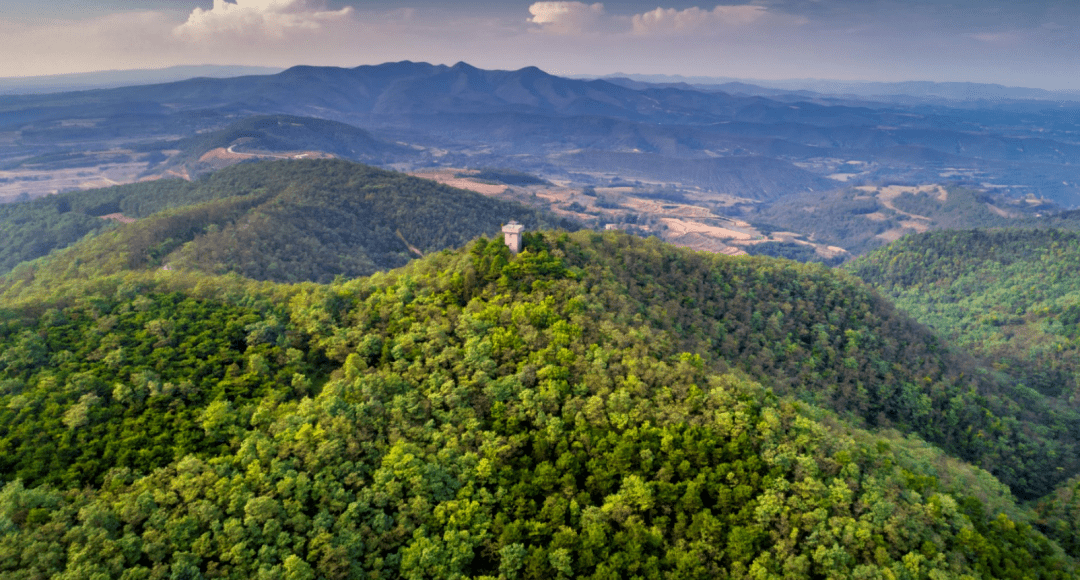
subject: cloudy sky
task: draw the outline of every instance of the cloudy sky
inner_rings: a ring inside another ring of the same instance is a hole
[[[971,81],[1054,89],[1080,89],[1080,2],[1073,0],[751,0],[740,4],[665,0],[621,2],[533,2],[462,0],[452,3],[423,0],[115,0],[0,0],[0,77],[159,67],[183,64],[238,64],[288,67],[297,64],[352,66],[402,60],[452,64],[462,60],[483,68],[513,69],[534,65],[556,74],[650,73],[765,79],[812,78],[895,81],[902,80]]]

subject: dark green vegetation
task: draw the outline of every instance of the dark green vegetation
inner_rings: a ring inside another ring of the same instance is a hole
[[[88,191],[62,194],[25,202],[0,205],[0,273],[7,273],[18,263],[39,258],[56,249],[67,247],[89,234],[99,233],[114,226],[115,222],[103,220],[99,216],[120,213],[132,218],[142,218],[163,210],[186,205],[191,205],[215,199],[219,193],[213,188],[197,188],[183,180],[160,180],[149,182]]]
[[[165,267],[215,273],[235,272],[254,279],[284,281],[331,281],[336,275],[357,276],[403,265],[418,254],[461,245],[478,234],[496,232],[502,224],[514,219],[530,227],[572,225],[532,209],[392,172],[336,160],[263,162],[237,165],[193,182],[166,180],[49,197],[31,202],[0,206],[0,272],[66,246],[86,235],[109,231],[80,246],[52,257],[48,264],[22,267],[0,286],[3,290],[20,280],[42,282],[57,272],[77,267],[85,277],[127,269]],[[141,221],[116,228],[97,217],[118,212]]]
[[[618,233],[529,234],[524,252],[513,257],[501,242],[481,238],[460,251],[436,253],[390,273],[325,285],[279,285],[177,272],[131,272],[70,280],[64,291],[4,311],[0,342],[0,393],[4,486],[0,494],[0,571],[5,577],[242,578],[459,577],[882,578],[1075,578],[1075,550],[1061,552],[991,475],[886,427],[915,433],[997,474],[1023,497],[1041,495],[1074,472],[1076,453],[1061,430],[1076,429],[1069,416],[1061,429],[1004,380],[981,372],[848,275],[784,261],[699,254]],[[56,443],[48,470],[36,469],[33,450],[42,439]]]
[[[836,266],[843,262],[843,256],[827,259],[818,254],[812,246],[791,242],[762,242],[764,243],[750,244],[742,247],[748,254],[783,258],[806,263],[821,263],[831,266]]]
[[[1047,396],[1080,404],[1080,328],[1080,233],[1049,229],[1023,229],[942,231],[906,237],[888,247],[852,262],[849,270],[878,289],[917,320],[937,330],[955,344],[993,364],[995,368]]]
[[[1041,500],[1036,506],[1038,517],[1036,525],[1057,541],[1061,547],[1071,554],[1080,553],[1080,477],[1075,477],[1063,484],[1052,494]]]
[[[473,172],[460,173],[458,177],[467,177],[476,180],[490,182],[512,186],[551,185],[548,181],[531,174],[511,169],[499,168],[481,168]]]
[[[908,237],[852,263],[850,269],[895,301],[898,307],[942,334],[1031,392],[1027,398],[1073,413],[1080,407],[1080,244],[1080,234],[1052,229],[1032,230],[980,230],[946,231]],[[1062,546],[1075,551],[1080,544],[1080,510],[1077,498],[1077,481],[1073,479],[1039,502],[1040,527],[1060,540]]]
[[[281,321],[286,314],[195,299],[173,293],[122,301],[94,300],[82,307],[48,311],[33,328],[5,328],[6,343],[0,362],[4,367],[4,393],[9,402],[0,412],[4,435],[0,456],[0,472],[30,483],[49,483],[61,488],[100,483],[107,470],[119,467],[148,472],[191,452],[227,450],[221,434],[192,428],[221,405],[243,406],[255,402],[288,384],[306,394],[305,374],[311,371],[294,333],[287,334]]]

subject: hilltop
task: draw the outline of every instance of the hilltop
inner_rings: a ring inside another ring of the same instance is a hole
[[[416,154],[414,150],[376,138],[369,132],[348,124],[314,118],[285,115],[258,115],[239,120],[222,129],[178,141],[174,146],[179,150],[160,166],[147,170],[157,173],[191,176],[228,166],[244,160],[331,157],[374,164],[395,160],[404,160]]]
[[[1033,528],[1034,519],[1011,496],[1039,497],[1074,473],[1076,417],[1060,414],[957,354],[850,276],[816,266],[771,259],[707,255],[617,233],[538,232],[527,235],[523,253],[512,256],[500,240],[477,239],[461,250],[437,252],[388,273],[324,284],[279,285],[179,272],[137,270],[71,280],[64,292],[36,289],[38,299],[5,309],[1,331],[0,472],[17,476],[0,491],[0,516],[5,573],[160,574],[249,577],[261,572],[339,578],[368,574],[394,577],[511,576],[525,577],[671,575],[710,578],[757,574],[853,577],[920,572],[1002,578],[1066,578],[1075,573],[1075,556]]]

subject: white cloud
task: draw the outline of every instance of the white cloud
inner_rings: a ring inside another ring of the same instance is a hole
[[[180,13],[157,11],[122,12],[83,19],[23,21],[0,17],[0,77],[45,75],[87,71],[156,68],[188,64],[232,64],[288,67],[299,64],[352,67],[389,61],[410,60],[449,64],[462,60],[480,65],[516,68],[539,61],[537,47],[523,48],[526,25],[522,18],[498,19],[489,14],[458,13],[452,10],[368,9],[339,10],[336,0],[305,1],[256,1],[222,2],[196,10],[192,0],[191,8]]]
[[[768,13],[764,7],[755,5],[742,5],[726,6],[720,5],[710,11],[695,7],[682,10],[660,8],[632,16],[633,33],[640,35],[682,33],[714,29],[720,26],[743,26],[755,23],[765,17]]]
[[[531,15],[528,22],[538,26],[541,30],[564,35],[579,35],[585,33],[605,33],[619,35],[630,33],[637,36],[661,36],[671,34],[709,35],[719,31],[750,27],[764,23],[785,26],[806,24],[803,18],[771,12],[764,6],[752,4],[732,5],[718,5],[711,9],[693,7],[682,10],[660,7],[650,11],[629,16],[608,14],[602,3],[589,4],[576,1],[544,1],[534,3],[528,8]]]
[[[8,21],[0,21],[0,53],[6,56],[0,60],[0,76],[30,76],[112,69],[161,67],[174,64],[178,47],[168,38],[173,22],[158,12],[128,12],[81,20],[52,19],[43,24]]]
[[[199,41],[222,36],[267,38],[280,39],[297,32],[318,32],[330,25],[347,21],[353,12],[349,6],[336,11],[327,9],[324,3],[317,0],[237,0],[233,3],[225,0],[214,0],[213,7],[209,10],[194,8],[187,21],[174,29],[174,34],[179,38]]]
[[[573,34],[592,30],[606,14],[602,3],[587,4],[582,2],[570,1],[545,1],[534,3],[529,7],[529,11],[532,15],[528,22],[539,25],[544,30],[562,34]]]

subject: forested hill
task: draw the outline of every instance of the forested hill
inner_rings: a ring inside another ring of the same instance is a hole
[[[894,301],[898,307],[1020,384],[1032,389],[1031,395],[1075,411],[1080,405],[1080,233],[1049,229],[1028,229],[943,231],[907,237],[852,263],[849,269]],[[1073,478],[1038,504],[1041,527],[1058,535],[1064,544],[1076,550],[1080,545],[1080,478]]]
[[[397,173],[339,160],[297,160],[247,163],[225,169],[196,181],[164,180],[61,195],[23,203],[0,206],[0,272],[69,245],[92,233],[97,236],[49,259],[48,264],[31,265],[9,276],[9,281],[77,268],[83,278],[120,269],[155,268],[191,269],[211,273],[235,272],[258,280],[327,282],[338,275],[352,277],[401,266],[419,254],[462,245],[479,235],[498,232],[500,225],[515,219],[529,227],[573,227],[572,223],[524,206]],[[118,227],[100,217],[117,214],[139,221]]]
[[[852,277],[828,269],[763,258],[738,258],[696,253],[618,233],[543,233],[527,235],[525,251],[514,257],[500,241],[476,240],[463,250],[439,252],[388,273],[324,285],[278,285],[176,271],[128,272],[86,281],[46,304],[0,312],[0,572],[4,577],[351,578],[362,577],[825,578],[1072,578],[1078,557],[1032,527],[1034,520],[991,475],[921,442],[914,432],[996,473],[1020,495],[1035,497],[1076,472],[1075,419],[1014,397],[1022,392],[962,360]]]
[[[314,151],[350,160],[378,164],[390,158],[403,159],[416,152],[407,147],[377,139],[365,130],[350,125],[329,120],[288,115],[257,115],[239,120],[221,129],[180,140],[175,147],[180,150],[165,163],[165,168],[176,168],[196,175],[215,165],[211,160],[202,160],[206,154],[218,149],[225,149],[232,153],[292,153]],[[235,160],[226,160],[225,165],[232,164]],[[158,173],[163,168],[159,167],[153,170]]]
[[[1080,399],[1080,278],[1080,233],[1049,229],[1003,229],[942,231],[906,237],[876,252],[856,260],[848,267],[853,273],[874,286],[917,320],[938,330],[952,342],[992,362],[994,366],[1044,394],[1065,400]]]

